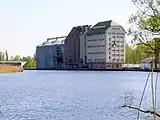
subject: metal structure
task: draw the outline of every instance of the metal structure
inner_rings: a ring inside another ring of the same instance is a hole
[[[41,44],[37,46],[53,45],[54,44],[64,44],[64,42],[67,36],[61,36],[61,37],[47,38],[47,40]]]
[[[59,37],[49,38],[44,42],[41,44],[37,46],[36,51],[36,68],[39,69],[53,69],[64,68],[64,42],[66,38],[66,36],[61,36],[63,37]]]

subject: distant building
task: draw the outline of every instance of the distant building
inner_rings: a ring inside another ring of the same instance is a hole
[[[125,43],[126,45],[125,36],[126,32],[122,26],[116,23],[112,20],[108,21],[100,22],[95,25],[88,31],[86,35],[81,35],[81,51],[80,58],[87,63],[89,68],[117,68],[122,66],[122,65],[125,61]]]
[[[145,58],[147,59],[143,59],[140,63],[140,69],[151,69],[152,63],[153,61],[153,68],[155,68],[155,61],[154,63],[155,59],[156,58],[151,59],[153,58]],[[157,63],[157,65],[159,69],[159,65]]]
[[[64,68],[64,40],[62,41],[57,40],[61,37],[58,37],[57,38],[53,38],[53,40],[54,41],[49,41],[52,40],[52,38],[47,40],[47,41],[36,47],[36,68],[39,69],[57,69]],[[66,38],[64,37],[62,37],[62,38]]]
[[[77,26],[72,28],[72,29],[65,40],[65,58],[66,68],[76,68],[80,67],[81,62],[80,55],[80,37],[82,34],[86,34],[86,33],[90,27],[89,25],[85,25],[83,26]]]

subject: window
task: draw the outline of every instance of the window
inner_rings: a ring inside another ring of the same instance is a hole
[[[111,54],[109,51],[109,56]]]
[[[115,36],[112,36],[112,38],[115,38]]]
[[[92,61],[92,59],[88,59],[88,61]]]
[[[111,59],[110,55],[109,58],[110,59]]]
[[[111,38],[109,38],[109,41],[111,41]]]

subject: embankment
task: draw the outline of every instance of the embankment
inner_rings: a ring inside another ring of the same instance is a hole
[[[23,70],[24,69],[20,66],[16,66],[8,65],[0,65],[0,73],[4,73],[17,72],[22,72]]]
[[[151,70],[149,69],[145,69],[131,68],[127,69],[123,68],[117,68],[113,69],[115,68],[109,69],[43,69],[29,68],[24,68],[24,70],[55,70],[59,71],[57,70],[61,71],[59,70],[66,71],[130,71],[143,72],[151,72]],[[159,69],[155,69],[152,71],[156,72],[160,72],[160,70]]]

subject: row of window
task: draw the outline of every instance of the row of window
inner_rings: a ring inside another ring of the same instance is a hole
[[[105,39],[103,39],[90,39],[87,41],[101,41]]]
[[[88,59],[89,62],[93,62],[91,61],[98,62],[104,62],[106,60],[104,59]],[[123,62],[125,60],[123,59],[112,59],[111,62],[115,61],[119,61]]]
[[[92,45],[88,46],[88,48],[99,47],[105,47],[105,45],[93,45],[91,46]]]
[[[123,33],[116,33],[112,32],[114,33],[108,33],[108,35],[112,35],[110,34],[115,35],[126,35]]]
[[[122,44],[123,45],[125,43],[121,42],[115,42],[117,43],[113,42],[111,43],[113,44],[109,43],[109,46],[112,46],[110,45],[118,47],[120,46],[116,44]]]
[[[112,30],[120,30],[120,28],[112,28]]]
[[[124,39],[124,36],[112,36],[112,38],[115,38],[113,39],[118,38]],[[111,39],[110,37],[109,41]]]
[[[104,59],[94,59],[95,62],[104,62],[106,60]],[[93,59],[88,59],[89,62],[93,61]]]
[[[124,54],[112,54],[112,56],[124,56]]]
[[[124,50],[123,50],[115,49],[117,50],[112,50],[112,52],[124,52]]]
[[[112,59],[112,61],[124,61],[124,59]]]
[[[105,54],[105,52],[90,52],[87,54]]]
[[[122,47],[124,47],[124,45],[116,45],[115,48]],[[107,48],[110,50],[111,50],[111,47]],[[112,47],[113,49],[114,47],[115,46]]]

